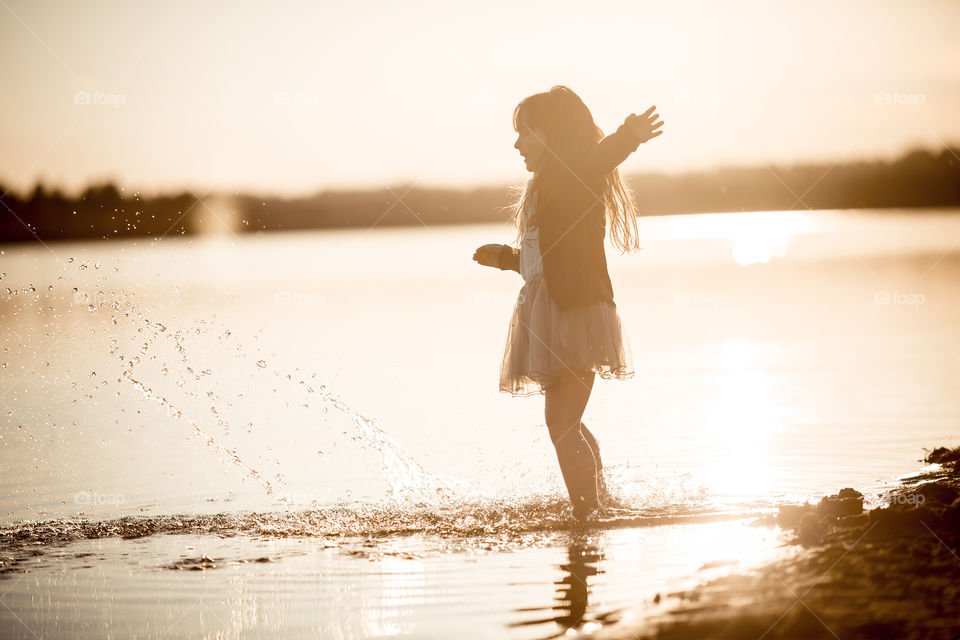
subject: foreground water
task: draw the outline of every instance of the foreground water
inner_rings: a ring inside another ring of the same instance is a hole
[[[521,282],[515,274],[483,269],[469,260],[476,245],[511,239],[509,227],[426,228],[6,247],[2,256],[2,456],[0,474],[3,533],[0,627],[10,637],[98,635],[209,637],[303,632],[330,637],[418,636],[545,637],[572,628],[584,631],[655,613],[654,596],[788,552],[778,531],[749,526],[749,515],[854,485],[877,501],[900,475],[918,470],[923,446],[956,444],[960,402],[955,393],[960,357],[956,212],[780,212],[643,219],[644,251],[633,257],[610,256],[611,274],[638,374],[628,383],[598,382],[584,419],[600,439],[609,485],[639,516],[595,529],[576,528],[569,520],[539,398],[516,399],[497,393],[497,373],[510,310]]]

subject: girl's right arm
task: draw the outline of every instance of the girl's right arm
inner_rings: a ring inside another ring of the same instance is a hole
[[[520,269],[519,250],[516,248],[509,245],[503,245],[498,255],[498,267],[502,270],[513,270],[519,273]]]
[[[480,247],[476,250],[473,259],[482,265],[487,266],[496,267],[502,270],[513,270],[519,272],[519,250],[508,245],[494,244],[488,244]]]

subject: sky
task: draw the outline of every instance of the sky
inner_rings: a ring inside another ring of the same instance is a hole
[[[303,195],[325,189],[399,185],[464,187],[519,182],[527,178],[511,124],[513,108],[523,97],[564,83],[580,95],[605,133],[611,133],[629,115],[655,105],[664,122],[664,134],[644,145],[621,165],[621,172],[650,171],[677,173],[720,166],[892,158],[911,148],[960,145],[960,2],[945,0],[906,2],[867,0],[798,1],[544,2],[260,2],[193,0],[154,3],[102,1],[64,2],[0,0],[0,73],[4,89],[0,112],[0,185],[25,194],[38,180],[74,193],[90,182],[113,180],[126,189],[146,192],[223,189],[279,195]]]

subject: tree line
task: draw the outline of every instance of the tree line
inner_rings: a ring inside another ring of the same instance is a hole
[[[189,192],[149,197],[126,193],[111,182],[90,185],[74,198],[38,182],[28,195],[18,196],[0,183],[0,242],[184,235],[225,228],[240,233],[303,229],[503,222],[512,218],[510,205],[517,193],[511,185],[456,189],[404,185],[362,190],[325,190],[310,196],[291,198],[266,198],[251,194],[212,193],[200,195]],[[871,161],[783,166],[731,167],[676,175],[641,173],[622,176],[633,192],[638,215],[797,209],[939,207],[960,206],[960,148],[945,148],[939,151],[913,150],[892,161]]]

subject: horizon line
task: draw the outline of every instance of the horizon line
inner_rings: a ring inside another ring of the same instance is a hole
[[[89,188],[114,185],[120,193],[150,194],[150,198],[191,194],[200,197],[229,195],[236,196],[252,196],[275,199],[303,199],[326,193],[364,193],[411,188],[442,191],[470,191],[521,186],[529,177],[519,177],[515,180],[486,181],[467,184],[430,182],[407,178],[394,179],[388,182],[376,180],[362,183],[336,183],[300,190],[255,190],[229,186],[200,187],[186,183],[180,186],[136,187],[121,183],[117,178],[107,176],[99,178],[88,178],[83,186],[72,189],[37,178],[25,191],[7,186],[6,178],[0,178],[1,198],[14,193],[18,198],[29,197],[40,185],[49,193],[60,193],[69,198],[78,198]],[[763,161],[719,164],[682,170],[649,170],[639,169],[621,173],[622,177],[639,176],[656,176],[674,178],[724,171],[770,168],[791,169],[823,165],[863,162],[879,164],[892,162],[918,152],[938,153],[949,152],[960,158],[960,142],[937,145],[907,144],[899,153],[868,155],[846,154],[817,160],[807,159],[787,163]]]

